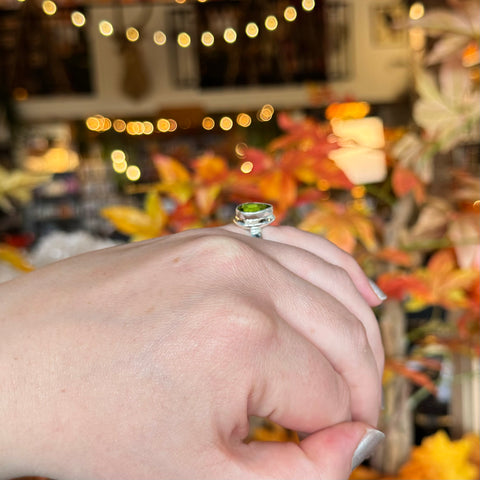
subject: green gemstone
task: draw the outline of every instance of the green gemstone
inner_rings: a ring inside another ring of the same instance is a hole
[[[253,202],[251,203],[247,203],[241,204],[238,208],[239,210],[243,212],[254,213],[259,212],[266,209],[270,207],[270,205],[263,203],[257,203]]]

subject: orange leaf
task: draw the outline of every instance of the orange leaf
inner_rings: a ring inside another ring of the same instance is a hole
[[[409,274],[401,272],[389,272],[380,275],[376,281],[381,290],[383,290],[389,298],[400,300],[404,300],[409,293],[414,292],[426,295],[428,289],[425,282]]]
[[[228,166],[226,160],[222,157],[210,154],[205,154],[194,160],[193,165],[195,172],[195,177],[197,181],[208,183],[221,183],[228,177]]]
[[[428,375],[424,373],[407,367],[404,363],[387,358],[385,368],[390,369],[408,379],[417,385],[425,388],[433,394],[436,394],[437,388],[435,384],[432,380]]]
[[[396,265],[407,267],[412,266],[413,262],[413,256],[407,252],[402,250],[391,247],[387,247],[377,252],[375,256],[379,259]]]
[[[308,213],[299,225],[300,229],[324,235],[328,239],[347,252],[352,253],[359,239],[368,249],[375,248],[376,244],[374,234],[373,225],[366,215],[352,209],[346,209],[343,204],[332,202],[322,202],[317,204],[317,208]]]
[[[282,212],[294,204],[297,196],[297,185],[292,176],[280,170],[273,170],[265,174],[259,179],[259,185],[260,191],[265,201],[275,203],[279,211]]]
[[[170,217],[169,226],[176,232],[187,230],[195,228],[200,228],[204,226],[204,223],[200,220],[200,216],[198,211],[194,203],[191,201],[177,207]]]
[[[409,274],[401,272],[385,273],[378,278],[378,283],[381,289],[390,297],[402,300],[408,298],[407,308],[411,310],[417,310],[430,305],[438,305],[447,308],[465,308],[469,306],[468,292],[478,277],[479,271],[472,269],[461,269],[457,267],[452,249],[447,249],[436,252],[429,261],[426,268],[420,268]]]
[[[425,189],[424,185],[417,175],[412,171],[399,165],[397,165],[394,170],[392,176],[392,187],[396,196],[401,198],[411,192],[412,192],[418,204],[424,203],[426,198]]]
[[[453,251],[449,249],[445,249],[437,252],[432,256],[428,262],[427,267],[431,272],[442,276],[447,274],[456,268],[456,263],[455,257]]]
[[[191,177],[189,171],[183,164],[171,157],[159,154],[155,154],[153,157],[153,161],[156,168],[159,174],[161,180],[166,183],[182,183],[189,182]]]

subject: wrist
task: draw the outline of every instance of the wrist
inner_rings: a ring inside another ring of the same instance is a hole
[[[2,299],[0,309],[0,383],[2,392],[0,399],[0,479],[14,478],[29,475],[42,474],[35,471],[34,465],[38,464],[40,451],[36,448],[39,437],[42,413],[37,401],[42,394],[42,360],[38,350],[41,340],[37,337],[32,320],[28,313],[36,310],[30,303],[23,288],[24,276],[9,282],[0,284],[0,298]]]

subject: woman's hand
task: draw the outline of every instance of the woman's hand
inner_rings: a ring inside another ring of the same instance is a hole
[[[49,266],[1,285],[0,350],[0,380],[5,388],[0,401],[0,474],[7,477],[34,474],[66,479],[121,478],[149,479],[202,478],[348,478],[354,451],[370,425],[376,425],[380,405],[383,352],[377,323],[369,306],[380,303],[354,259],[322,238],[287,227],[265,227],[263,240],[252,238],[231,227],[192,231],[85,254]],[[286,427],[310,434],[299,444],[245,444],[249,415],[265,416]],[[369,453],[362,443],[360,455]]]

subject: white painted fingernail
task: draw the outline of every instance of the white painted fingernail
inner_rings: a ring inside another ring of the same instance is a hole
[[[370,280],[369,281],[370,285],[372,289],[380,300],[383,302],[384,301],[387,299],[387,296],[374,281]]]
[[[352,470],[359,466],[362,462],[371,456],[380,443],[384,440],[385,436],[381,431],[372,428],[368,429],[358,445],[354,453],[351,466]]]

